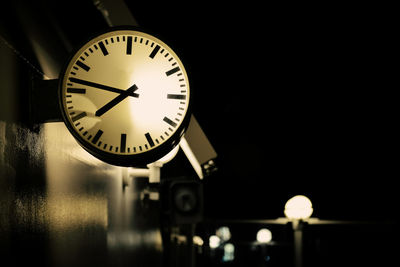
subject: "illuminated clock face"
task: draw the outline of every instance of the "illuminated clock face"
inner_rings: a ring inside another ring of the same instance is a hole
[[[154,36],[138,30],[123,28],[118,28],[97,36],[86,43],[75,53],[62,73],[60,80],[60,103],[65,123],[72,134],[85,149],[102,160],[112,164],[124,166],[134,166],[152,162],[160,158],[170,151],[179,141],[186,128],[189,118],[190,89],[187,74],[181,61],[170,47]]]

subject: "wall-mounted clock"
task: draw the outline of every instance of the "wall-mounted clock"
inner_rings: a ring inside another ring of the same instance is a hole
[[[131,27],[117,27],[97,35],[85,43],[74,52],[60,76],[59,91],[59,99],[64,121],[68,129],[82,147],[96,157],[108,163],[123,166],[140,166],[157,160],[169,152],[173,147],[177,145],[187,126],[190,118],[190,90],[188,76],[181,61],[174,51],[165,43],[153,35]]]

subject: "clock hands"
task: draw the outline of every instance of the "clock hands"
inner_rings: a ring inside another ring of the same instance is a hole
[[[71,77],[69,80],[74,83],[77,83],[82,85],[86,85],[92,87],[93,87],[104,90],[121,94],[125,94],[127,91],[128,90],[123,90],[112,87],[106,85],[100,84],[93,82],[80,79]],[[126,96],[139,97],[139,94],[132,92],[131,92]]]
[[[120,90],[122,91],[120,94],[105,105],[96,111],[95,115],[97,116],[101,116],[102,115],[109,110],[122,101],[129,96],[138,95],[134,93],[138,88],[135,84],[126,90]]]

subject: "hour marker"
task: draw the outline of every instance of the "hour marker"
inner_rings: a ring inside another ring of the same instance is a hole
[[[72,121],[74,122],[88,115],[87,114],[86,112],[83,112],[71,118]]]
[[[173,127],[176,127],[177,125],[177,123],[176,123],[170,119],[166,117],[164,117],[163,121],[167,123]]]
[[[132,53],[132,36],[128,36],[127,40],[126,53],[127,55],[131,55]]]
[[[158,46],[157,44],[155,48],[154,48],[149,56],[149,57],[153,59],[158,52],[160,48],[159,44]]]
[[[121,134],[121,138],[120,145],[121,149],[120,150],[121,153],[125,153],[126,149],[126,134]]]
[[[105,46],[103,42],[101,40],[98,44],[104,56],[108,55],[109,54],[108,51]]]
[[[86,89],[80,88],[67,88],[67,92],[69,93],[73,93],[84,94],[86,93]]]
[[[89,71],[90,69],[90,67],[83,63],[83,62],[79,60],[76,62],[76,66],[77,65],[86,71]]]
[[[145,136],[150,146],[153,147],[155,145],[153,140],[149,133],[146,133]]]
[[[95,144],[96,144],[103,133],[103,132],[102,130],[98,130],[96,134],[92,140],[92,143]]]
[[[167,98],[169,99],[173,99],[184,100],[186,99],[186,95],[180,94],[167,94]]]
[[[179,71],[181,69],[178,67],[176,67],[166,72],[166,75],[169,76]]]

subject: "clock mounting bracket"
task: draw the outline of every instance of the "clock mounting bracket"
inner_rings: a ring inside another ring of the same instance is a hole
[[[44,80],[33,77],[31,81],[31,87],[29,91],[30,101],[29,100],[30,109],[30,123],[33,129],[37,128],[40,124],[48,122],[62,122],[62,117],[58,101],[58,86],[59,80],[57,79]]]

